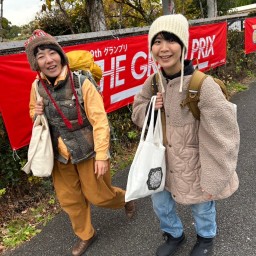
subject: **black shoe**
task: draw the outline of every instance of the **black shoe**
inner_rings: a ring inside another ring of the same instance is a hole
[[[213,247],[213,238],[204,238],[198,235],[197,234],[197,239],[196,243],[193,248],[190,254],[190,256],[207,256],[211,255]]]
[[[174,255],[174,254],[181,245],[184,241],[185,243],[185,237],[184,232],[181,237],[175,238],[171,235],[167,233],[164,233],[163,235],[166,242],[158,247],[156,254],[158,256],[170,256]]]

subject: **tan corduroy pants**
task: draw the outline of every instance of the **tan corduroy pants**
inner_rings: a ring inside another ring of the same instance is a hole
[[[118,209],[124,207],[125,203],[125,191],[120,188],[111,186],[111,178],[110,171],[106,173],[103,177],[97,178],[94,172],[94,159],[90,159],[77,164],[63,164],[57,161],[55,161],[53,172],[52,171],[53,182],[58,199],[63,210],[68,214],[71,221],[74,232],[81,240],[88,240],[94,235],[94,229],[91,222],[91,218],[90,203],[94,204],[94,205],[107,208]]]

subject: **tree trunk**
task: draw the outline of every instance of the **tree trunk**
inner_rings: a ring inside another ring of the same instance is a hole
[[[202,1],[199,1],[200,9],[201,14],[201,18],[204,18],[204,13],[202,3]]]
[[[58,5],[61,11],[66,19],[67,23],[72,34],[75,34],[75,32],[74,32],[72,24],[70,18],[67,13],[65,9],[63,7],[60,1],[61,0],[56,0],[56,2]]]
[[[107,30],[104,12],[103,1],[101,0],[86,0],[87,12],[89,19],[91,30],[92,32],[99,31],[103,31]]]
[[[163,15],[166,15],[175,13],[175,5],[173,0],[162,0],[163,11]]]
[[[119,29],[123,28],[122,27],[123,19],[123,3],[120,4],[119,15]]]
[[[207,0],[207,14],[208,18],[218,17],[217,16],[217,0]]]

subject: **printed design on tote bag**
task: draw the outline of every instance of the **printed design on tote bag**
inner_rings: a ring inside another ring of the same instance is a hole
[[[154,168],[150,169],[148,176],[147,185],[148,185],[148,189],[151,190],[155,190],[159,188],[160,187],[163,175],[162,168],[160,167],[156,167],[158,168]]]

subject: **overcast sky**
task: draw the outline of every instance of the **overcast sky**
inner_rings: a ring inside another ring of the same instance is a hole
[[[14,25],[20,26],[23,25],[27,24],[32,20],[34,19],[37,12],[39,12],[44,1],[38,0],[3,0],[3,17],[4,17]]]

